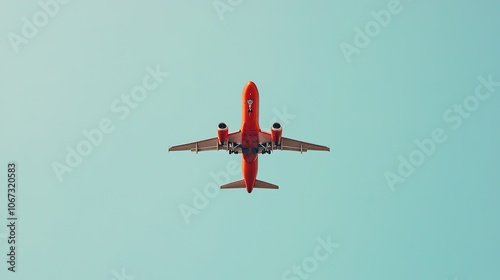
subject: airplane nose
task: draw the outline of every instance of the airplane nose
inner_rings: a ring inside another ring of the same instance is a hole
[[[253,81],[249,81],[245,86],[245,92],[252,93],[254,93],[258,91],[256,85]]]

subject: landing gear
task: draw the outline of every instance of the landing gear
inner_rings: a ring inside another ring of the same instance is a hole
[[[261,149],[262,147],[262,152],[260,153],[265,154],[271,154],[272,150],[273,150],[272,146],[269,142],[267,143],[260,144]]]

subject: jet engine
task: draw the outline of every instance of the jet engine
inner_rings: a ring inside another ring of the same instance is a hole
[[[275,122],[272,126],[271,131],[271,138],[273,142],[277,144],[280,143],[281,139],[282,131],[282,127],[279,122]]]
[[[217,128],[218,140],[220,145],[222,145],[228,138],[228,129],[227,125],[223,122],[222,122],[218,124]]]

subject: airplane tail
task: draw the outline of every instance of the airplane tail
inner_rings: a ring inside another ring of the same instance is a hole
[[[278,189],[280,188],[276,185],[262,181],[258,180],[256,180],[255,183],[254,188],[258,188],[271,189]]]
[[[255,183],[253,188],[273,189],[278,189],[280,188],[276,185],[262,181],[256,179]],[[226,184],[221,186],[221,189],[242,188],[246,188],[244,180],[240,180],[230,183]]]
[[[221,186],[220,188],[223,189],[240,188],[246,188],[244,181],[245,180],[240,180],[238,181],[232,182]]]

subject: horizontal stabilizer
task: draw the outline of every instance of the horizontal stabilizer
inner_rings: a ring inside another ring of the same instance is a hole
[[[262,181],[258,180],[256,180],[255,183],[254,188],[258,188],[271,189],[278,189],[280,188],[276,185]]]
[[[225,189],[238,188],[246,188],[244,181],[245,180],[241,180],[237,181],[223,185],[222,184],[221,189]]]
[[[280,188],[276,185],[262,181],[258,180],[256,180],[253,188],[273,189],[277,189]],[[244,180],[240,180],[230,183],[226,184],[221,186],[221,189],[243,188],[246,188]]]

